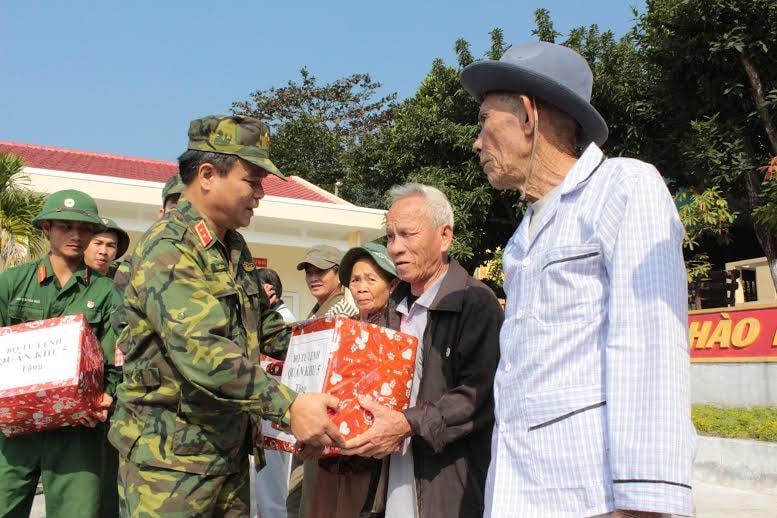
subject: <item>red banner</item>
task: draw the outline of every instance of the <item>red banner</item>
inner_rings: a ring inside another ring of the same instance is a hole
[[[710,310],[693,311],[689,315],[689,331],[691,362],[766,362],[777,361],[777,306],[750,309],[722,308]]]

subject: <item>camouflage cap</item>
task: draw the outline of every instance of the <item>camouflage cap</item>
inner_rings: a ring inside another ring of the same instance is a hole
[[[316,245],[309,250],[301,262],[297,266],[297,270],[303,270],[308,263],[322,270],[331,268],[339,265],[343,257],[343,252],[336,248],[328,245]]]
[[[167,200],[170,196],[182,193],[185,187],[185,185],[182,181],[179,174],[177,173],[167,180],[162,190],[162,202],[163,206],[165,205]]]
[[[101,219],[106,228],[101,232],[106,232],[111,231],[116,233],[117,239],[117,256],[113,259],[118,259],[125,254],[129,246],[130,241],[128,233],[118,226],[115,221],[109,218],[102,217]]]
[[[69,189],[52,193],[47,199],[42,208],[40,213],[32,220],[33,224],[40,228],[40,222],[47,220],[55,220],[76,221],[93,224],[98,230],[102,230],[105,226],[99,216],[97,206],[93,198],[81,191]]]
[[[250,117],[221,115],[204,117],[191,122],[188,134],[189,138],[188,149],[234,155],[260,167],[282,179],[286,178],[269,159],[270,133],[269,127],[260,120]]]

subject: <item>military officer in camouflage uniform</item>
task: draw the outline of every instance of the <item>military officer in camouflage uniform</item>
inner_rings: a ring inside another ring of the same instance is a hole
[[[111,281],[87,267],[83,260],[84,250],[95,232],[104,228],[93,199],[83,192],[71,189],[50,194],[41,212],[33,221],[47,236],[51,246],[51,252],[43,258],[8,270],[0,275],[0,327],[79,313],[84,315],[102,346],[105,360],[105,393],[102,402],[104,410],[94,418],[82,419],[82,425],[51,430],[10,438],[0,437],[0,514],[4,517],[28,517],[39,477],[43,480],[47,517],[98,517],[101,482],[101,443],[104,439],[104,424],[119,375],[113,365],[115,335],[109,324],[110,315],[117,301]]]
[[[260,120],[240,117],[212,116],[191,122],[188,149],[179,159],[181,178],[186,187],[177,207],[150,228],[138,242],[130,258],[129,283],[123,296],[127,326],[119,342],[125,353],[124,380],[117,392],[118,401],[109,436],[120,453],[120,487],[122,516],[248,516],[251,509],[247,458],[253,447],[251,419],[261,416],[287,428],[310,448],[342,443],[342,438],[327,416],[327,409],[338,406],[334,396],[307,393],[298,395],[266,374],[259,364],[259,352],[283,358],[290,331],[278,313],[268,311],[268,301],[258,280],[250,251],[236,229],[248,225],[263,194],[262,183],[268,172],[284,178],[268,158],[269,130]]]
[[[166,214],[176,207],[185,186],[181,180],[179,174],[177,173],[167,179],[162,190],[162,205],[158,212],[158,219],[161,219]],[[119,293],[123,294],[129,280],[129,257],[116,263],[115,268],[112,267],[109,275],[114,279],[115,285]],[[114,326],[120,331],[124,325],[123,319],[118,316],[114,318]],[[124,254],[116,254],[120,257]]]
[[[158,216],[160,219],[167,213],[177,206],[179,200],[185,186],[181,180],[179,175],[177,172],[167,180],[162,191],[162,206],[159,210],[159,214]]]

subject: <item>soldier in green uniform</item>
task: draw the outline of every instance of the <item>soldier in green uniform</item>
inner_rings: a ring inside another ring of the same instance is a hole
[[[84,262],[91,268],[107,276],[112,278],[116,270],[117,265],[114,261],[122,257],[127,250],[130,242],[129,235],[111,219],[103,217],[101,219],[106,228],[101,232],[96,233],[90,241],[84,253]]]
[[[179,159],[181,179],[186,186],[177,207],[152,226],[138,242],[129,260],[129,282],[124,294],[124,317],[128,323],[119,341],[124,354],[124,377],[117,394],[117,408],[108,437],[120,452],[119,486],[122,516],[248,516],[250,512],[248,456],[258,444],[253,424],[259,415],[289,429],[307,447],[317,449],[323,445],[342,444],[342,437],[327,416],[327,408],[337,408],[338,400],[329,394],[298,394],[269,377],[259,365],[259,351],[274,357],[284,357],[290,330],[277,313],[270,311],[247,245],[236,229],[248,225],[263,194],[262,182],[268,172],[284,178],[268,158],[269,129],[255,118],[212,116],[191,122],[188,149]]]
[[[0,514],[5,517],[28,517],[39,478],[43,480],[47,517],[98,517],[102,453],[101,446],[105,431],[101,421],[105,421],[118,378],[114,363],[115,335],[109,323],[110,314],[117,302],[111,281],[87,267],[83,261],[84,250],[95,232],[103,229],[94,200],[85,193],[73,189],[50,194],[41,212],[33,221],[47,235],[51,250],[44,258],[8,270],[0,275],[0,326],[4,326],[75,314],[83,314],[102,345],[105,364],[105,392],[101,404],[104,409],[97,417],[81,420],[81,426],[68,427],[9,438],[0,435]]]
[[[110,278],[114,278],[119,262],[114,260],[121,258],[126,252],[130,243],[129,235],[110,218],[101,217],[102,222],[106,228],[92,237],[84,253],[84,261],[88,267]],[[102,439],[103,455],[101,484],[102,482],[100,512],[101,518],[111,518],[118,517],[119,509],[117,486],[118,462],[118,453],[104,435]],[[119,370],[123,362],[120,352],[115,354],[115,365]]]

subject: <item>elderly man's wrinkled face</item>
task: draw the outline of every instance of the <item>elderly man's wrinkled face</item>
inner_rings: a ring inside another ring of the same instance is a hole
[[[396,267],[399,278],[411,284],[411,290],[414,295],[420,295],[447,267],[447,254],[452,238],[452,229],[449,224],[434,228],[429,217],[426,200],[423,196],[413,195],[395,201],[389,209],[386,219],[387,250]]]
[[[527,135],[526,124],[522,122],[527,117],[518,95],[503,93],[488,93],[481,104],[479,115],[481,130],[472,150],[479,155],[481,165],[491,185],[497,189],[518,189],[523,187],[528,169],[531,153],[532,135],[530,130]]]

